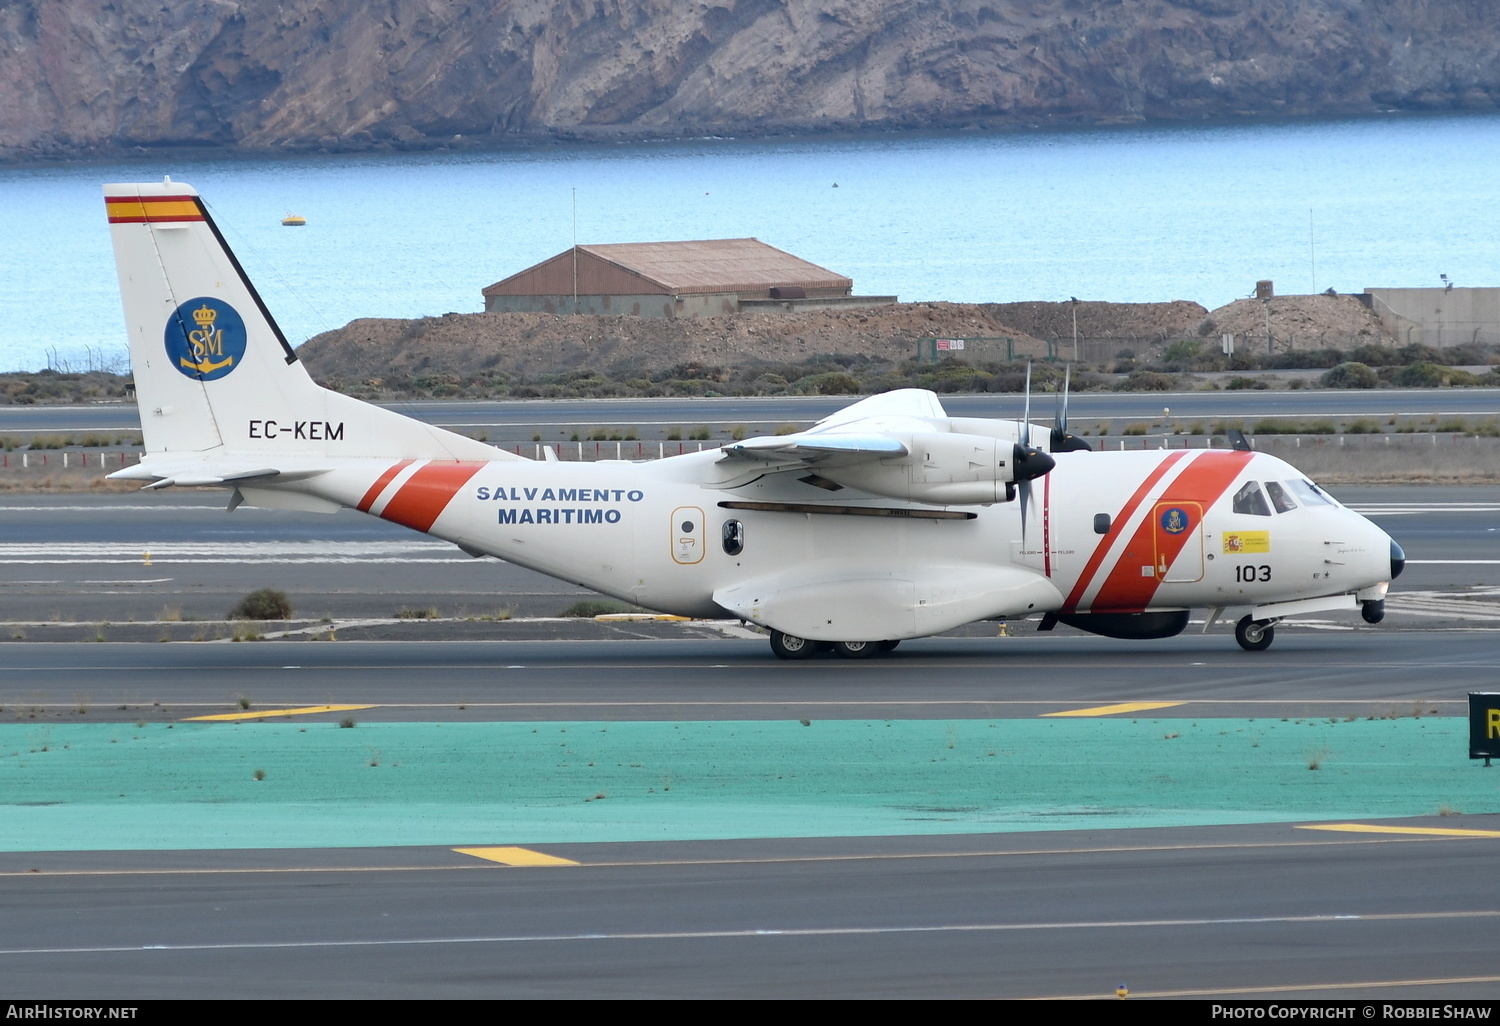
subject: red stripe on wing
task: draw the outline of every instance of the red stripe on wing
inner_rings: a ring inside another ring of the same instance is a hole
[[[423,532],[427,532],[461,487],[471,479],[486,463],[478,461],[430,462],[416,471],[387,503],[379,516],[383,518]]]
[[[1154,515],[1143,520],[1090,605],[1090,611],[1133,613],[1147,609],[1161,582],[1155,570],[1160,558],[1169,568],[1192,534],[1191,530],[1158,539]],[[1243,470],[1254,453],[1235,451],[1203,451],[1169,485],[1154,504],[1197,503],[1206,511],[1223,494]],[[1148,576],[1142,574],[1142,567],[1150,565],[1154,572]]]

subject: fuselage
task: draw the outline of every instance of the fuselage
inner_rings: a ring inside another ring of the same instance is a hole
[[[988,616],[1046,612],[1123,614],[1202,607],[1253,606],[1366,591],[1392,579],[1390,538],[1368,520],[1336,503],[1294,468],[1271,455],[1225,450],[1157,450],[1134,453],[1058,453],[1054,470],[1035,483],[1023,523],[1020,501],[972,507],[937,507],[813,485],[794,473],[733,478],[715,451],[643,462],[353,461],[298,488],[452,541],[471,553],[491,555],[653,609],[690,616],[722,616],[729,610],[714,596],[745,582],[780,576],[850,580],[949,567],[953,575],[1024,574],[1035,581],[1013,608],[988,609]]]

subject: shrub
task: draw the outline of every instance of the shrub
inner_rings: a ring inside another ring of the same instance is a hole
[[[229,619],[258,620],[286,620],[292,618],[293,610],[290,602],[284,592],[268,588],[263,588],[252,592],[239,602],[229,614]]]
[[[1365,363],[1350,361],[1335,366],[1322,375],[1320,381],[1324,388],[1353,388],[1368,389],[1377,387],[1378,378],[1374,370]]]
[[[1175,375],[1158,372],[1142,370],[1136,370],[1129,373],[1125,381],[1116,386],[1116,390],[1123,391],[1170,391],[1178,385]]]

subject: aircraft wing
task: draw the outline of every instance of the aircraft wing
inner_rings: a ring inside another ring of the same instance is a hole
[[[747,461],[784,466],[849,466],[864,462],[905,457],[911,453],[910,441],[914,435],[935,430],[936,422],[948,416],[933,392],[919,389],[905,389],[866,398],[825,418],[806,431],[785,435],[753,438],[723,447],[724,461]]]
[[[941,505],[991,504],[1025,496],[1015,486],[1047,473],[1055,464],[1049,455],[1010,438],[956,430],[933,393],[915,388],[868,398],[834,414],[805,431],[781,436],[757,437],[722,447],[719,465],[723,478],[713,483],[720,487],[736,487],[768,474],[809,469],[819,478],[818,487],[850,487],[882,497]]]
[[[769,464],[800,464],[810,466],[824,464],[846,464],[863,461],[906,456],[910,450],[899,438],[879,433],[804,432],[792,435],[760,437],[724,446],[724,460],[758,461]]]

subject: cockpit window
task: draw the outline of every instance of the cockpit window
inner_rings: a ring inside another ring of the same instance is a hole
[[[1289,512],[1297,508],[1297,504],[1288,493],[1287,489],[1279,482],[1271,481],[1265,483],[1266,490],[1277,513],[1284,513]]]
[[[1330,505],[1335,505],[1332,499],[1316,485],[1310,481],[1303,479],[1292,479],[1286,483],[1302,502],[1303,506]]]
[[[1270,516],[1271,512],[1258,483],[1253,481],[1248,481],[1236,492],[1233,501],[1233,509],[1235,513],[1263,516]]]

